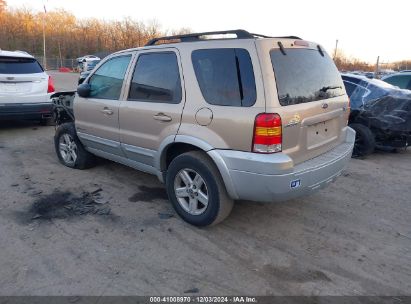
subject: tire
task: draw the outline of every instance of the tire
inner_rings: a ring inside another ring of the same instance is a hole
[[[376,145],[375,137],[371,130],[366,126],[362,124],[356,123],[355,123],[348,125],[356,131],[356,135],[354,148],[352,157],[358,157],[365,156],[369,155],[373,153]]]
[[[213,162],[204,152],[198,151],[192,151],[180,155],[173,159],[166,173],[166,187],[168,196],[175,210],[183,220],[195,226],[209,226],[214,225],[224,220],[230,213],[233,207],[233,200],[229,198],[222,178],[217,168]],[[180,189],[179,197],[177,197],[176,189]],[[203,204],[207,196],[207,205]],[[186,172],[190,178],[187,184],[187,177]],[[193,199],[194,203],[190,204]],[[190,181],[192,182],[190,187]]]
[[[55,149],[60,162],[64,165],[71,168],[80,169],[85,169],[94,166],[95,162],[95,156],[90,153],[86,151],[84,147],[78,138],[75,130],[74,123],[70,122],[71,123],[65,123],[59,126],[56,131],[54,138]],[[65,145],[65,149],[60,145]]]

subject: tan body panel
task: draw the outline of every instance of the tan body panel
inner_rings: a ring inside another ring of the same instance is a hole
[[[134,53],[134,57],[127,73],[118,112],[117,132],[115,117],[111,120],[95,111],[111,101],[93,101],[83,106],[82,113],[76,113],[77,125],[80,133],[83,127],[91,131],[97,136],[120,142],[127,157],[153,165],[154,153],[161,153],[160,149],[164,140],[176,135],[189,136],[197,139],[216,149],[224,149],[251,152],[255,117],[260,113],[277,113],[282,117],[283,152],[292,158],[295,164],[308,160],[328,151],[344,141],[346,124],[349,113],[347,95],[319,101],[281,107],[278,98],[275,75],[270,57],[270,50],[279,48],[278,44],[279,40],[287,48],[307,48],[295,45],[295,39],[240,39],[214,40],[191,43],[181,43],[146,47],[124,51],[118,54]],[[196,77],[191,56],[195,49],[239,48],[247,50],[252,61],[256,90],[256,103],[250,107],[219,106],[207,103],[203,96]],[[176,52],[179,63],[182,91],[182,103],[176,104],[130,101],[126,100],[134,68],[138,55],[149,52],[170,52]],[[153,118],[160,113],[172,119],[170,121],[160,121]],[[308,49],[317,49],[317,44],[309,43]],[[297,123],[291,124],[298,117]],[[322,106],[327,102],[327,108]]]
[[[86,141],[86,146],[93,148],[105,150],[110,153],[118,155],[123,155],[120,145],[119,121],[119,110],[121,101],[123,97],[125,85],[126,81],[123,81],[122,87],[119,99],[113,100],[109,99],[87,98],[83,98],[78,95],[77,94],[73,106],[76,119],[76,129],[80,138]],[[125,80],[131,68],[131,63],[133,60],[133,52],[128,52],[117,55],[109,56],[101,65],[113,58],[130,55],[130,62],[125,73]]]
[[[278,95],[274,70],[269,53],[273,49],[279,49],[278,43],[280,40],[285,49],[290,48],[307,48],[294,45],[295,39],[262,39],[256,41],[264,81],[264,85],[266,100],[266,111],[269,113],[277,113],[281,116],[283,129],[282,136],[283,140],[282,144],[283,152],[292,158],[295,164],[297,164],[317,156],[330,150],[343,142],[346,137],[346,129],[349,113],[348,103],[349,102],[347,94],[334,98],[287,106],[281,106],[278,99]],[[313,43],[309,43],[309,48],[317,50],[317,45]],[[319,137],[317,138],[308,135],[314,132]],[[293,124],[297,117],[298,122]],[[327,107],[322,107],[325,103]]]
[[[150,49],[142,50],[137,53],[133,63],[133,67],[130,71],[127,79],[125,88],[124,99],[121,103],[119,114],[120,140],[123,145],[127,145],[145,149],[141,151],[125,146],[124,147],[125,152],[128,157],[134,160],[141,161],[149,165],[153,165],[153,159],[155,151],[159,150],[161,144],[166,137],[177,134],[185,101],[185,89],[183,73],[181,66],[179,51],[175,48]],[[154,102],[134,101],[127,100],[129,90],[134,69],[139,56],[143,54],[154,53],[160,53],[162,52],[175,53],[177,58],[179,67],[182,92],[182,98],[179,104],[175,104]]]
[[[206,152],[218,169],[230,198],[260,201],[280,201],[307,195],[327,185],[338,177],[351,157],[355,139],[355,132],[347,126],[349,111],[347,94],[329,99],[286,106],[280,104],[276,84],[275,71],[270,58],[270,50],[279,48],[278,41],[286,48],[309,48],[319,52],[318,45],[311,43],[304,47],[295,45],[295,39],[253,37],[245,39],[223,39],[156,45],[122,51],[109,57],[133,54],[131,62],[126,72],[119,100],[105,100],[76,97],[74,103],[75,125],[80,139],[89,152],[155,175],[163,182],[167,168],[168,158],[187,151],[187,147],[177,146],[168,155],[169,147],[176,142],[194,146]],[[247,50],[252,61],[256,90],[256,103],[250,107],[221,106],[209,104],[202,94],[192,63],[192,53],[195,49],[237,48]],[[182,91],[182,101],[178,104],[132,101],[127,101],[130,84],[138,56],[147,52],[171,52],[177,53]],[[282,121],[282,152],[267,154],[252,153],[255,117],[261,113],[278,113]],[[112,115],[104,115],[105,107],[112,109]],[[325,91],[333,86],[326,84]]]
[[[220,41],[215,41],[192,43],[185,44],[180,50],[183,65],[185,82],[188,102],[185,104],[181,125],[178,134],[194,136],[206,142],[217,149],[228,149],[246,151],[250,151],[252,143],[254,123],[256,115],[265,111],[265,101],[263,83],[254,40],[242,40],[241,42],[228,40],[223,43]],[[193,66],[191,58],[192,51],[200,49],[212,49],[215,48],[239,48],[247,50],[250,56],[253,66],[257,94],[255,104],[250,107],[241,107],[213,105],[206,102],[199,87]],[[200,126],[197,122],[195,117],[198,110],[205,107],[209,108],[212,112],[213,117],[211,123],[206,126]]]

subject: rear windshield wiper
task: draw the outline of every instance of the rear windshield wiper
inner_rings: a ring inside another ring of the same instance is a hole
[[[336,89],[342,89],[342,86],[326,86],[320,89],[321,92],[325,92],[329,90]]]

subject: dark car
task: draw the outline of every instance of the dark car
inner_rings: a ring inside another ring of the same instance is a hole
[[[369,79],[363,76],[347,74],[342,76],[346,90],[351,102],[351,112],[349,120],[349,125],[357,132],[353,156],[364,156],[372,153],[376,147],[382,147],[392,149],[407,147],[411,142],[411,92],[408,90],[403,90],[393,86],[383,81],[375,79]]]

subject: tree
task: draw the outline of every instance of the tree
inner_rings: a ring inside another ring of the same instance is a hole
[[[147,22],[138,21],[129,17],[116,21],[105,21],[94,18],[82,19],[77,19],[73,14],[61,9],[47,12],[46,21],[46,29],[47,57],[57,59],[61,50],[62,58],[77,58],[84,54],[111,53],[118,50],[142,46],[149,40],[154,37],[166,35],[166,32],[162,31],[158,22],[154,20]],[[23,50],[35,55],[42,56],[43,49],[42,38],[42,29],[44,13],[36,13],[26,8],[14,9],[9,8],[4,10],[0,15],[0,48],[10,50]],[[189,29],[181,29],[174,32],[189,32]],[[0,2],[5,4],[4,0],[0,0]]]
[[[0,13],[4,11],[5,11],[7,5],[5,0],[0,0]]]

